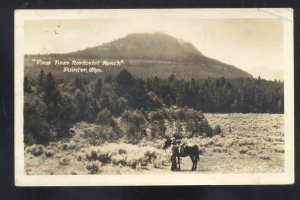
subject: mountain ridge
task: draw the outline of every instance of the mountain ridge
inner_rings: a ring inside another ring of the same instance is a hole
[[[233,78],[239,77],[252,78],[251,74],[240,69],[232,65],[226,64],[218,60],[204,56],[201,51],[196,48],[193,44],[160,32],[156,32],[154,33],[132,33],[118,39],[98,45],[80,50],[62,54],[47,54],[51,57],[55,57],[76,58],[80,59],[84,58],[95,59],[124,59],[125,61],[123,67],[115,68],[118,72],[125,68],[136,76],[144,78],[155,75],[165,78],[172,74],[179,78],[189,79],[194,78],[220,77]]]

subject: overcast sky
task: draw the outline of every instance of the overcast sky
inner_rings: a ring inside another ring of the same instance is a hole
[[[248,71],[254,68],[266,67],[278,70],[283,70],[283,53],[282,49],[283,35],[282,29],[284,25],[280,19],[173,19],[164,20],[138,19],[129,19],[104,19],[82,20],[44,20],[26,21],[24,29],[25,37],[26,54],[47,53],[60,53],[73,51],[102,44],[125,36],[130,33],[162,32],[191,43],[206,56],[210,57],[235,66],[244,70]]]

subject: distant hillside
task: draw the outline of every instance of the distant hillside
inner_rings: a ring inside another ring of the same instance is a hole
[[[264,79],[269,80],[284,80],[284,74],[282,70],[270,69],[272,68],[265,67],[262,67],[258,68],[254,68],[249,70],[249,74],[250,73],[254,76],[252,77],[258,78],[258,76],[259,76]]]
[[[141,34],[135,33],[127,35],[127,36],[98,46],[92,47],[77,51],[63,54],[38,55],[40,57],[44,57],[52,59],[60,58],[61,59],[95,59],[124,60],[124,62],[121,66],[107,67],[102,67],[103,72],[100,76],[110,74],[114,75],[119,73],[122,69],[126,69],[135,76],[144,78],[157,76],[164,78],[174,74],[177,78],[184,79],[198,78],[217,77],[223,76],[228,78],[243,77],[252,77],[252,75],[231,65],[226,64],[214,59],[206,57],[190,43],[178,39],[163,33],[145,33]],[[30,69],[29,72],[36,69],[25,58],[25,64],[27,63]],[[37,56],[37,55],[32,55],[27,57],[27,58],[31,59]],[[54,70],[60,70],[56,66]],[[90,76],[95,76],[94,74],[88,74]],[[52,72],[54,68],[51,68]]]

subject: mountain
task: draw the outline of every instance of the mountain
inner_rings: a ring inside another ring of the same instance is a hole
[[[259,75],[262,79],[271,80],[284,80],[284,74],[282,70],[278,70],[266,67],[260,67],[258,68],[253,68],[249,70],[249,74],[250,73],[254,76],[252,77],[258,78]]]
[[[181,42],[175,38],[165,34],[161,33],[149,33],[141,34],[133,33],[135,34],[130,34],[123,38],[107,43],[105,43],[99,46],[89,48],[72,53],[72,55],[76,56],[93,57],[112,58],[123,59],[144,59],[157,60],[180,61],[191,61],[195,57],[202,55],[192,44],[185,42]]]
[[[223,77],[231,78],[240,77],[252,77],[252,75],[231,65],[226,64],[214,59],[205,56],[196,48],[190,43],[173,37],[163,33],[157,32],[159,33],[134,33],[104,44],[64,54],[51,54],[47,56],[53,58],[59,57],[77,59],[97,59],[120,60],[124,60],[121,66],[108,67],[102,66],[103,71],[113,75],[118,74],[122,69],[126,69],[135,76],[144,78],[157,76],[163,78],[169,77],[172,73],[179,79],[203,78],[212,77]]]

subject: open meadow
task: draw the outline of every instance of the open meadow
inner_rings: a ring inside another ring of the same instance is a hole
[[[172,172],[170,169],[171,165],[170,160],[171,153],[170,150],[164,151],[162,148],[164,139],[155,139],[151,140],[143,139],[138,143],[134,144],[121,139],[117,143],[105,142],[100,144],[87,142],[89,134],[92,134],[95,129],[94,125],[83,122],[75,124],[73,128],[75,133],[73,137],[68,140],[63,140],[55,142],[51,142],[47,145],[39,145],[35,144],[25,146],[25,170],[28,175],[79,174],[126,174],[149,173],[278,173],[284,171],[284,147],[283,114],[241,114],[237,113],[225,114],[205,113],[204,115],[212,127],[220,125],[222,133],[210,137],[204,136],[200,136],[189,138],[183,138],[182,142],[198,144],[200,151],[200,160],[196,171],[192,172],[190,171],[192,163],[189,157],[181,158],[181,172]]]

